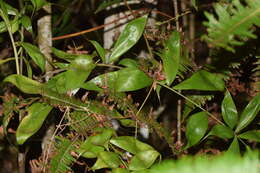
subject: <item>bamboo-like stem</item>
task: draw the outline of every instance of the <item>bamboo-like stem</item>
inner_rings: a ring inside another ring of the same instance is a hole
[[[176,22],[176,27],[177,31],[180,31],[179,18],[178,5],[178,4],[177,0],[173,0],[174,10],[175,15],[176,19],[175,24]]]

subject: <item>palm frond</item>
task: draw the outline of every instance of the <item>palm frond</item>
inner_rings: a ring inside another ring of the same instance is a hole
[[[246,0],[247,5],[242,5],[239,0],[234,0],[228,5],[224,5],[216,4],[214,8],[218,17],[219,18],[215,18],[214,15],[206,12],[205,14],[209,21],[204,23],[207,27],[208,35],[204,35],[202,38],[206,40],[209,44],[215,47],[221,47],[233,52],[235,51],[232,46],[242,45],[245,40],[249,38],[257,38],[257,36],[253,34],[253,25],[260,26],[260,0]]]

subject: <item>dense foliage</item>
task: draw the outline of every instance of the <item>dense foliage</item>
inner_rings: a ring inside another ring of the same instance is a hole
[[[260,49],[259,45],[260,1],[256,0],[182,1],[172,0],[145,1],[117,0],[92,1],[76,0],[59,0],[52,2],[41,0],[20,0],[15,1],[0,0],[0,48],[1,92],[0,121],[0,161],[3,166],[3,170],[25,172],[89,172],[94,171],[120,173],[131,172],[204,172],[241,172],[250,169],[252,173],[259,172],[259,154],[251,151],[260,147],[259,114],[260,108],[259,79]],[[118,13],[112,22],[106,20],[113,15]],[[10,153],[10,157],[1,157],[6,152]],[[104,35],[112,30],[112,36]],[[175,160],[160,162],[166,158]],[[112,45],[105,46],[112,40]],[[224,156],[213,157],[220,154]],[[86,27],[90,28],[82,31]]]

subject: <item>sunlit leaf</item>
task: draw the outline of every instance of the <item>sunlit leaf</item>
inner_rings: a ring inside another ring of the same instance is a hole
[[[260,131],[258,130],[250,130],[252,131],[248,131],[243,133],[237,136],[240,138],[254,141],[259,142],[260,142]]]
[[[36,64],[39,66],[43,73],[45,70],[45,64],[46,62],[45,57],[41,52],[38,47],[35,46],[29,43],[23,42],[19,44],[25,49],[25,50],[29,55],[35,63]]]
[[[226,123],[230,128],[234,128],[234,127],[237,123],[238,117],[237,110],[232,98],[232,97],[228,91],[227,91],[225,96],[222,102],[221,109],[223,118]]]
[[[224,90],[224,86],[225,86],[224,82],[222,78],[216,74],[208,72],[204,70],[200,70],[191,76],[191,77],[177,85],[173,87],[174,89],[185,90],[195,90],[214,91],[220,91]]]
[[[21,145],[22,144],[30,137],[38,131],[51,110],[52,110],[52,106],[42,103],[34,103],[27,109],[28,115],[22,119],[17,129],[16,135],[17,143]]]
[[[246,127],[246,126],[252,122],[260,110],[260,94],[257,95],[251,100],[243,111],[240,117],[237,127],[235,131],[236,133],[240,131]]]
[[[4,79],[4,82],[9,82],[13,84],[23,92],[29,94],[37,94],[41,93],[41,90],[43,85],[40,83],[36,81],[26,77],[22,75],[18,75],[14,74],[9,76]]]
[[[113,46],[112,52],[109,58],[109,62],[113,62],[119,59],[119,57],[129,50],[132,47],[136,44],[142,35],[145,25],[146,25],[147,15],[140,17],[132,21],[127,24],[116,42],[114,48]]]
[[[234,132],[228,127],[224,125],[220,125],[218,124],[213,127],[208,135],[212,135],[217,136],[224,139],[229,139],[233,137],[234,137]]]
[[[103,151],[98,154],[98,158],[96,162],[92,168],[90,169],[95,170],[105,168],[115,168],[119,167],[119,166],[121,163],[120,159],[118,155],[116,153],[112,152]]]
[[[155,161],[160,154],[157,151],[153,150],[145,150],[147,151],[142,151],[138,153],[134,156],[133,157],[131,160],[130,164],[129,165],[129,169],[132,170],[136,170],[134,171],[146,169],[150,167]]]
[[[199,112],[199,113],[194,114],[188,119],[186,128],[186,135],[188,142],[186,148],[190,147],[198,143],[204,135],[205,134],[208,127],[208,120],[207,113],[203,112]]]
[[[164,50],[162,52],[161,56],[163,63],[163,67],[166,78],[166,81],[167,85],[170,85],[174,80],[178,71],[179,66],[180,54],[180,37],[179,32],[175,31],[174,31],[166,42],[164,46]]]
[[[105,58],[106,51],[97,41],[91,40],[90,39],[91,44],[95,47],[98,53],[101,58],[103,63],[107,62],[106,61],[106,56]]]

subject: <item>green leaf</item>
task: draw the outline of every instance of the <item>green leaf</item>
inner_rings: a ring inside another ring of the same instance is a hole
[[[134,171],[146,169],[150,167],[155,161],[160,154],[157,151],[153,150],[145,150],[147,151],[142,151],[138,153],[134,156],[133,157],[131,160],[130,165],[129,163],[129,168],[130,170],[134,170]]]
[[[28,115],[22,119],[17,129],[16,135],[17,143],[21,145],[22,144],[30,137],[33,135],[39,130],[47,116],[52,109],[53,108],[49,105],[42,103],[34,103],[27,109]]]
[[[101,4],[100,4],[95,12],[95,14],[101,11],[114,4],[116,4],[122,1],[120,0],[103,0]]]
[[[254,141],[259,142],[260,142],[260,131],[258,130],[250,130],[252,131],[248,131],[243,133],[237,136],[240,138]]]
[[[4,79],[4,82],[9,82],[13,84],[23,92],[29,94],[37,94],[41,93],[42,89],[42,84],[36,81],[26,77],[22,75],[18,75],[15,74],[11,75],[10,75]]]
[[[248,104],[244,110],[243,111],[240,117],[240,119],[238,123],[237,127],[235,131],[237,133],[241,131],[243,129],[254,120],[254,119],[260,110],[260,94],[257,94]]]
[[[119,59],[119,57],[129,50],[132,47],[136,44],[142,35],[144,29],[146,24],[147,19],[147,15],[140,17],[132,21],[127,24],[116,42],[111,54],[109,58],[109,62],[113,62]]]
[[[223,79],[219,75],[208,72],[204,70],[200,70],[191,76],[191,77],[177,85],[173,87],[174,89],[183,90],[195,90],[212,91],[223,91],[225,85]]]
[[[38,10],[43,7],[43,6],[47,4],[48,3],[44,0],[31,0],[31,2],[36,10]]]
[[[100,134],[98,134],[94,136],[89,137],[88,139],[90,142],[91,143],[95,145],[106,146],[110,139],[115,133],[114,129],[108,128],[103,128],[99,129],[95,129],[96,132],[97,130],[100,131]]]
[[[150,150],[148,151],[155,150],[151,146],[142,142],[141,142],[133,137],[129,136],[119,136],[121,137],[113,138],[109,142],[116,146],[129,152],[133,154],[136,154],[142,151],[145,151]]]
[[[101,91],[101,88],[108,88],[116,91],[119,92],[134,91],[148,86],[152,84],[152,79],[145,74],[145,73],[140,70],[136,68],[125,68],[118,71],[107,73],[101,75],[96,77],[93,79],[82,85],[82,88],[89,90]]]
[[[93,69],[94,69],[95,65],[93,62],[91,57],[79,57],[75,59],[74,59],[69,66],[67,71],[59,74],[54,77],[50,80],[48,82],[45,86],[49,88],[55,89],[58,93],[66,93],[67,91],[75,89],[80,87],[85,81]]]
[[[112,173],[131,173],[127,170],[129,169],[121,168],[116,168],[112,170]]]
[[[20,44],[25,50],[33,60],[40,68],[43,73],[45,70],[45,64],[46,62],[45,57],[41,52],[38,47],[35,46],[29,43],[23,42],[20,43]]]
[[[238,154],[239,156],[240,152],[240,149],[239,144],[237,138],[238,137],[235,137],[232,142],[227,151],[227,153],[234,154]]]
[[[104,151],[105,149],[104,147],[95,145],[93,144],[87,139],[81,146],[80,144],[80,148],[76,151],[78,152],[80,156],[82,156],[86,158],[96,158],[100,152]]]
[[[163,67],[166,78],[166,81],[167,85],[170,85],[174,80],[178,71],[180,59],[180,37],[179,32],[175,31],[174,30],[167,41],[166,41],[163,52],[162,52],[161,56],[163,63]]]
[[[228,127],[224,125],[220,125],[218,124],[213,127],[208,135],[212,135],[225,139],[229,139],[233,137],[234,137],[234,132]]]
[[[197,10],[198,10],[197,1],[198,0],[191,0],[191,5]]]
[[[101,58],[103,63],[107,62],[106,61],[106,56],[105,58],[106,51],[97,41],[91,40],[90,39],[91,44],[95,47],[98,53]]]
[[[244,41],[250,38],[257,38],[257,36],[253,34],[254,29],[254,25],[260,27],[260,0],[247,0],[245,4],[240,3],[240,0],[233,0],[228,6],[225,2],[222,6],[221,3],[216,3],[215,7],[215,11],[218,17],[216,17],[212,14],[205,12],[205,16],[207,17],[209,21],[203,23],[207,28],[208,34],[203,36],[203,37],[211,46],[224,48],[230,51],[234,52],[236,50],[232,46],[242,45]]]
[[[200,113],[193,114],[188,120],[186,130],[186,135],[188,142],[186,148],[190,147],[198,143],[200,140],[204,135],[205,134],[208,127],[208,120],[207,113],[205,112],[198,112]]]
[[[119,64],[127,67],[138,68],[139,65],[138,64],[135,60],[127,58],[122,59],[119,63]]]
[[[104,151],[99,153],[98,158],[96,162],[92,168],[90,169],[95,170],[105,168],[118,168],[121,163],[120,159],[118,155],[116,154],[117,153]]]
[[[23,17],[22,15],[21,22],[22,25],[28,32],[33,33],[31,20],[28,16],[24,15]]]
[[[227,125],[228,125],[232,130],[237,123],[238,117],[238,116],[236,107],[233,101],[232,97],[228,91],[227,91],[225,96],[222,102],[221,109],[223,118]]]

